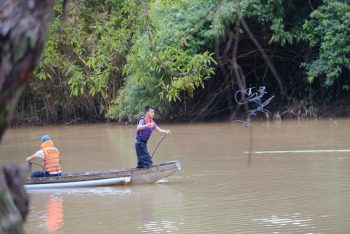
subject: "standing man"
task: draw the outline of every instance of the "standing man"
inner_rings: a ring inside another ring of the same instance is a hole
[[[54,144],[50,136],[46,135],[45,135],[41,137],[41,143],[40,148],[42,149],[38,151],[33,155],[26,158],[27,162],[29,163],[36,158],[41,158],[43,161],[44,167],[44,171],[40,172],[41,171],[33,172],[31,176],[34,177],[42,177],[57,176],[61,176],[60,159],[60,154],[57,148],[54,147]]]
[[[154,107],[150,106],[146,106],[145,109],[145,116],[141,117],[138,121],[137,126],[135,147],[137,155],[137,168],[147,168],[152,167],[153,164],[152,159],[147,149],[147,142],[151,135],[154,129],[156,129],[159,133],[166,134],[170,134],[171,132],[170,130],[166,130],[159,128],[155,122],[153,121],[154,113]]]

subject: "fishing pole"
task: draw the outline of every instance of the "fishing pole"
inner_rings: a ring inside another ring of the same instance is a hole
[[[153,158],[154,154],[161,143],[169,134],[165,134],[161,139],[157,145],[152,153],[151,158]]]

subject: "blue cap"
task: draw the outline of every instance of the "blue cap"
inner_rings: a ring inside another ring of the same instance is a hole
[[[46,141],[51,140],[51,137],[48,135],[43,135],[41,138],[41,143],[45,142]]]

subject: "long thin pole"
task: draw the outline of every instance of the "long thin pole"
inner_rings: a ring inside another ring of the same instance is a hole
[[[154,150],[151,156],[152,159],[157,149],[161,143],[166,137],[167,136],[169,135],[167,134],[165,134],[159,142],[155,149]]]

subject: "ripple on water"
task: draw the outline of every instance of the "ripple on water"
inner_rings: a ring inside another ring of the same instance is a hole
[[[162,221],[152,221],[144,223],[143,225],[138,228],[144,233],[151,233],[149,232],[156,233],[170,233],[175,232],[179,230],[179,226],[183,225],[185,223],[180,222],[178,223],[171,221],[164,220]]]
[[[111,187],[96,187],[92,188],[78,188],[70,189],[72,188],[66,189],[41,189],[29,191],[29,194],[34,194],[32,195],[39,194],[50,194],[65,195],[82,196],[80,195],[89,196],[93,196],[97,195],[100,196],[121,195],[131,193],[131,189],[126,187],[117,187],[119,188]]]
[[[270,217],[254,219],[252,220],[260,225],[270,228],[279,228],[283,227],[283,230],[293,229],[303,228],[304,231],[307,231],[307,228],[313,229],[315,228],[313,224],[314,221],[315,220],[307,216],[305,217],[300,213],[295,213],[291,215],[287,214],[281,215],[271,215]],[[273,233],[277,233],[279,232],[275,232]]]

